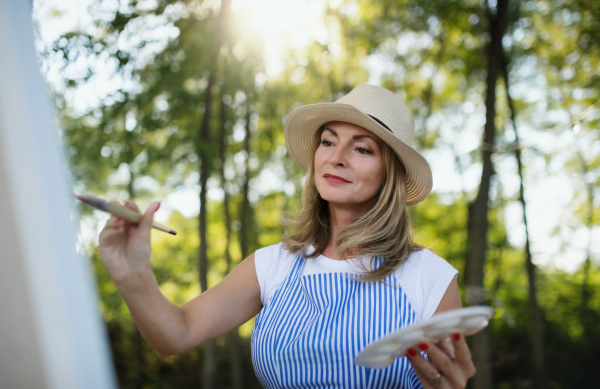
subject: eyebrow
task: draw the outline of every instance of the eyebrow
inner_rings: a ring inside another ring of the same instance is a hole
[[[367,138],[372,140],[377,143],[376,139],[371,136],[367,134],[357,134],[352,137],[353,140],[358,140],[363,138]],[[330,132],[335,136],[339,137],[339,136],[336,131],[330,128],[326,127],[325,126],[324,131],[326,130]]]

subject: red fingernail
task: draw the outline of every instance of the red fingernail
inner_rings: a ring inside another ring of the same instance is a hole
[[[410,357],[414,357],[418,354],[417,353],[414,349],[410,348],[407,351],[407,352]]]
[[[453,336],[454,340],[457,341],[461,339],[461,334],[459,333],[455,333]]]
[[[426,351],[428,348],[428,344],[426,343],[420,343],[419,346],[420,349],[424,351]]]

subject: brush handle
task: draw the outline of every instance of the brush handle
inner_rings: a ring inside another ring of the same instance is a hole
[[[141,214],[131,209],[116,203],[112,202],[108,203],[108,207],[107,211],[128,221],[136,224],[140,222],[142,218]]]
[[[130,222],[137,224],[141,221],[142,215],[138,212],[122,205],[116,202],[112,202],[108,203],[102,200],[91,197],[74,194],[75,198],[93,207],[115,215]],[[173,235],[177,234],[175,231],[157,222],[153,222],[151,227]]]
[[[114,203],[108,203],[108,212],[120,217],[128,221],[136,224],[140,222],[142,218],[141,214],[131,209],[121,205],[113,202]],[[152,225],[153,228],[175,235],[177,233],[173,230],[156,222],[153,222]]]

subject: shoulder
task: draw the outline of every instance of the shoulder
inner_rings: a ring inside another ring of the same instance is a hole
[[[257,249],[255,253],[255,257],[267,258],[268,257],[275,255],[283,250],[283,246],[281,242],[276,244],[275,244]]]
[[[451,282],[458,273],[456,269],[445,260],[430,250],[426,249],[413,252],[405,263],[395,273],[398,282],[405,292],[410,301],[417,316],[422,320],[431,317],[437,308],[443,296]]]
[[[256,266],[265,266],[271,269],[279,267],[287,262],[291,262],[297,256],[285,248],[281,242],[276,244],[264,247],[256,250],[255,255],[255,260]]]
[[[279,286],[285,277],[297,255],[284,248],[281,242],[280,243],[258,249],[254,254],[256,272],[261,291],[261,300],[264,306],[272,294]]]
[[[412,253],[405,264],[399,269],[400,271],[404,268],[411,270],[409,271],[432,272],[436,273],[447,271],[455,270],[447,261],[428,249],[423,249]]]

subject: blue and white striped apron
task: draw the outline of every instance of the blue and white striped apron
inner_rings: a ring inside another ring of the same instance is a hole
[[[422,388],[407,358],[399,358],[386,369],[374,369],[355,365],[353,361],[361,349],[380,337],[414,322],[416,317],[405,294],[393,275],[380,282],[364,282],[351,279],[347,273],[331,273],[302,276],[305,259],[298,255],[282,284],[263,308],[256,319],[252,336],[252,356],[255,372],[262,385],[268,388]]]

